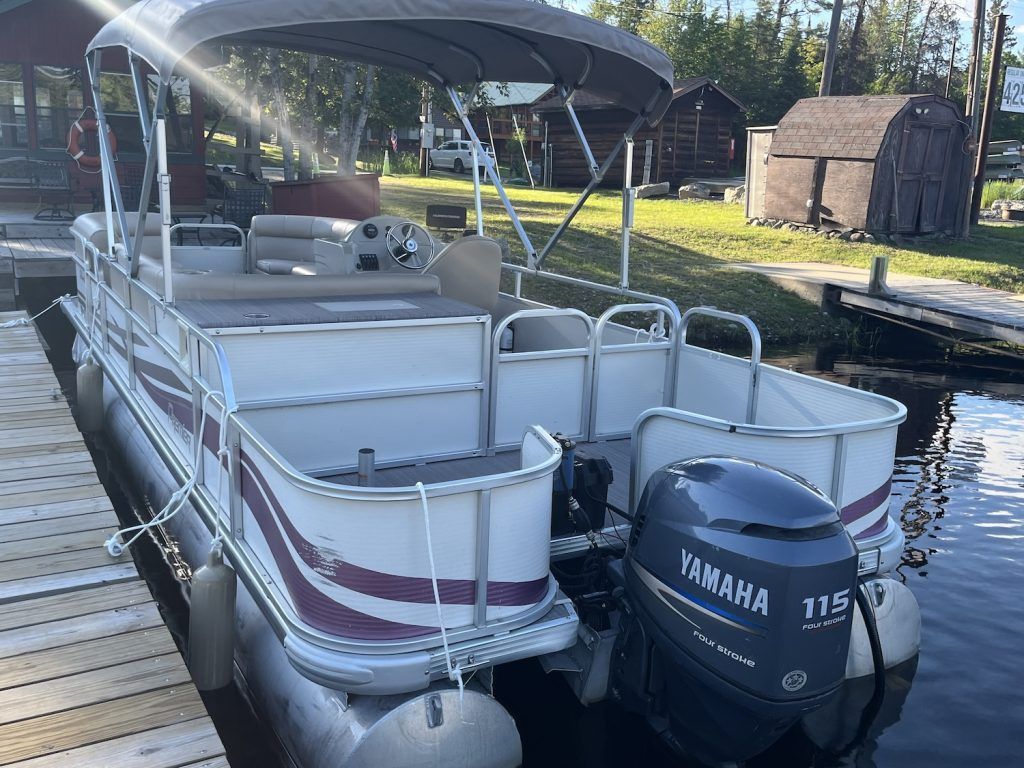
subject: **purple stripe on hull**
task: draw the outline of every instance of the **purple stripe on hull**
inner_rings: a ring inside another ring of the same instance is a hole
[[[320,549],[302,537],[287,516],[263,476],[243,453],[243,464],[264,491],[292,546],[306,565],[332,582],[351,590],[379,598],[405,602],[429,604],[434,602],[432,581],[428,578],[395,575],[369,569],[331,557],[326,557]],[[548,580],[546,576],[539,579],[525,582],[488,581],[488,606],[522,606],[535,604],[543,598],[547,590]],[[476,582],[468,579],[438,579],[438,591],[443,604],[472,605],[476,598]],[[243,487],[243,499],[249,501]]]
[[[307,580],[292,559],[291,554],[273,519],[274,515],[259,488],[260,482],[247,463],[242,463],[242,490],[245,501],[252,512],[267,542],[300,618],[315,628],[333,634],[354,639],[375,640],[410,638],[437,633],[437,628],[397,623],[362,613],[337,602],[320,591]],[[267,488],[267,497],[272,498]]]
[[[892,477],[890,476],[880,487],[860,499],[850,503],[841,510],[841,519],[844,524],[848,525],[866,516],[876,510],[887,501],[891,493]],[[854,538],[866,538],[876,535],[884,530],[887,524],[887,515],[883,514],[881,518],[865,530],[857,534]]]
[[[154,402],[160,411],[171,414],[181,425],[184,430],[191,434],[193,429],[192,423],[193,417],[191,401],[177,395],[169,393],[156,386],[149,377],[138,365],[138,358],[136,358],[136,379]]]

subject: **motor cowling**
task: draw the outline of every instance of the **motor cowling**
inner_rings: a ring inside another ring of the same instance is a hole
[[[666,737],[707,762],[743,760],[765,749],[804,713],[824,704],[845,678],[857,574],[856,548],[830,499],[797,477],[762,464],[730,458],[701,458],[666,466],[650,478],[639,505],[621,572],[636,628],[623,632],[620,658],[634,658],[620,667],[621,689],[631,689],[667,726]],[[636,655],[651,655],[649,662],[636,665]]]

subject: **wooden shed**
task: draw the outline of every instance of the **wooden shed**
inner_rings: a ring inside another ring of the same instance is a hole
[[[780,121],[767,150],[752,151],[748,162],[757,162],[759,155],[767,164],[764,176],[763,217],[826,227],[846,227],[880,233],[921,234],[935,232],[956,233],[963,218],[971,157],[963,146],[968,133],[958,108],[952,101],[935,95],[889,95],[809,98],[798,101]]]
[[[706,76],[677,80],[674,85],[673,100],[662,120],[655,126],[644,125],[635,135],[633,184],[640,184],[643,177],[646,141],[652,141],[650,182],[667,182],[675,187],[688,178],[714,178],[730,176],[730,165],[733,158],[733,128],[745,110],[742,103]],[[590,181],[583,154],[559,100],[554,98],[537,103],[533,109],[546,124],[547,141],[551,147],[552,185],[582,187]],[[595,156],[601,162],[631,123],[634,115],[605,100],[582,91],[576,94],[573,105]],[[622,186],[624,179],[624,159],[621,155],[603,179],[606,186]]]

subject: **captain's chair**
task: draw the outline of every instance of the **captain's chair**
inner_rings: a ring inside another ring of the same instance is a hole
[[[258,272],[274,275],[290,275],[294,267],[301,265],[312,266],[315,260],[313,248],[315,239],[322,238],[339,242],[358,226],[359,222],[354,220],[294,215],[270,215],[253,216],[249,233],[248,244],[250,265]]]
[[[494,239],[478,235],[469,235],[458,239],[446,246],[424,270],[424,274],[435,275],[440,281],[440,294],[492,312],[497,303],[500,283],[502,254],[501,247]]]

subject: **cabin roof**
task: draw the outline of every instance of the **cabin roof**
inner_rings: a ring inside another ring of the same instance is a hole
[[[329,0],[304,0],[300,4],[273,0],[162,0],[137,3],[105,25],[90,43],[88,52],[108,47],[125,47],[149,63],[166,82],[180,62],[200,46],[226,44],[263,46],[321,54],[401,70],[445,86],[466,85],[482,81],[541,83],[585,87],[654,123],[661,117],[671,100],[672,64],[664,52],[638,37],[587,17],[528,0]]]
[[[933,95],[880,95],[876,96],[847,96],[806,98],[797,102],[780,121],[773,138],[770,153],[775,156],[863,159],[873,159],[877,156],[890,124],[907,106],[916,101],[947,101]]]

